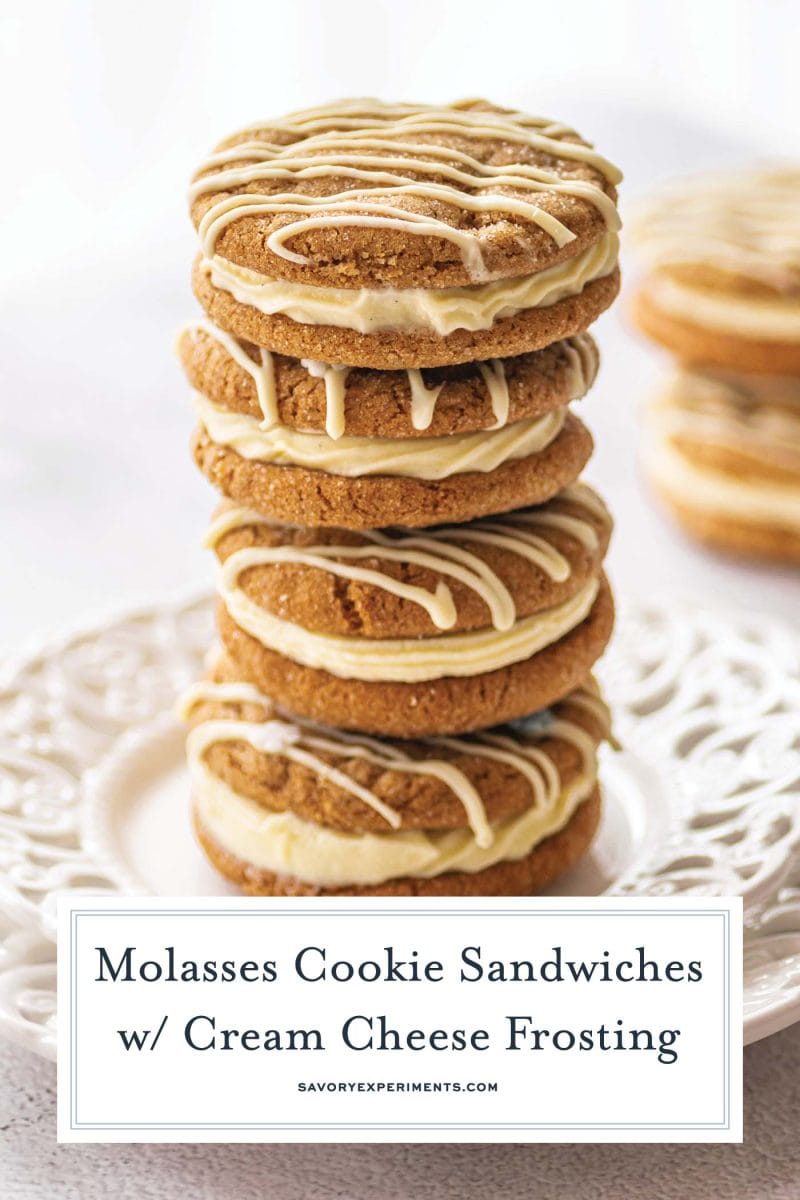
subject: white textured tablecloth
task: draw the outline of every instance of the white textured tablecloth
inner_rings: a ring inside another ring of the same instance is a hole
[[[21,1049],[5,1046],[0,1061],[0,1196],[13,1200],[189,1200],[331,1200],[334,1196],[355,1200],[473,1200],[724,1200],[797,1200],[800,1193],[800,1031],[800,1024],[745,1050],[745,1144],[732,1146],[630,1145],[569,1146],[325,1145],[174,1145],[57,1146],[55,1142],[55,1067]]]

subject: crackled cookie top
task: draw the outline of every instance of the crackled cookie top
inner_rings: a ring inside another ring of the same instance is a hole
[[[471,100],[448,105],[387,104],[375,99],[344,100],[257,124],[224,141],[197,170],[190,192],[192,214],[207,261],[232,264],[266,277],[336,288],[447,288],[539,272],[578,255],[619,227],[615,188],[621,174],[573,130],[563,124]]]

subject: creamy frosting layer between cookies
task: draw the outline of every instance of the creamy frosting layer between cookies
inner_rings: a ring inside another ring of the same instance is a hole
[[[561,830],[595,786],[593,776],[572,783],[546,812],[532,808],[493,829],[492,846],[482,849],[467,830],[427,833],[368,834],[350,835],[307,822],[290,813],[268,813],[253,800],[238,795],[201,764],[192,769],[193,804],[201,823],[225,850],[247,862],[280,875],[290,875],[324,887],[377,884],[402,876],[427,878],[453,871],[474,873],[501,861],[525,857],[539,842]]]
[[[490,431],[430,438],[394,439],[340,437],[335,439],[318,433],[306,433],[281,425],[266,427],[254,417],[215,405],[199,392],[193,392],[192,406],[200,424],[216,444],[230,447],[244,458],[277,465],[297,466],[352,478],[374,475],[395,475],[426,480],[437,480],[467,472],[491,472],[505,462],[540,452],[553,442],[563,427],[567,409],[559,409],[529,421],[522,421]]]
[[[431,638],[365,639],[317,634],[276,616],[258,605],[236,583],[232,583],[222,567],[218,581],[218,590],[226,609],[235,623],[264,646],[306,667],[324,670],[339,678],[410,683],[449,677],[471,677],[494,671],[524,660],[557,641],[575,628],[589,615],[599,590],[599,577],[592,577],[569,599],[554,607],[517,621],[507,629],[495,628]]]
[[[280,314],[302,324],[337,326],[362,333],[431,331],[443,337],[459,329],[474,331],[489,329],[495,321],[513,316],[524,310],[550,306],[567,297],[579,294],[589,282],[609,275],[616,267],[620,239],[615,233],[607,233],[579,255],[532,275],[455,288],[373,289],[328,288],[269,278],[215,255],[201,264],[215,287],[229,293],[235,300],[268,315]]]

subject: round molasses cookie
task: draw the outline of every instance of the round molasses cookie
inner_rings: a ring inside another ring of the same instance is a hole
[[[800,375],[800,226],[796,217],[800,200],[800,169],[770,169],[694,179],[667,189],[641,211],[631,230],[648,270],[634,301],[633,318],[642,330],[687,363],[746,372]]]
[[[522,354],[584,329],[611,301],[615,293],[618,219],[615,186],[621,174],[568,126],[475,101],[436,107],[353,99],[259,124],[228,139],[198,168],[190,192],[192,217],[199,234],[202,253],[195,272],[195,291],[214,322],[240,338],[296,358],[390,369],[439,365]]]
[[[196,828],[210,859],[230,878],[248,890],[270,893],[437,894],[501,894],[532,890],[572,864],[588,844],[596,824],[597,745],[609,735],[608,712],[591,678],[552,708],[518,722],[461,738],[428,737],[415,741],[387,741],[347,733],[291,716],[251,684],[240,681],[234,664],[223,657],[209,679],[191,688],[182,705],[191,726],[188,747]]]
[[[216,405],[199,393],[193,393],[193,405],[200,427],[193,441],[194,460],[207,477],[228,499],[286,522],[361,528],[401,524],[418,527],[449,521],[461,521],[546,500],[577,478],[592,453],[592,437],[580,420],[564,407],[493,430],[436,437],[394,438],[331,437],[276,425],[265,429],[256,417]]]
[[[645,468],[652,484],[689,533],[706,544],[729,553],[800,564],[800,379],[763,375],[742,375],[708,369],[679,372],[666,393],[650,406],[646,416]]]
[[[612,595],[605,576],[601,576],[597,593],[587,615],[555,641],[511,664],[467,675],[443,673],[464,668],[461,643],[448,647],[445,638],[438,639],[442,652],[451,651],[454,657],[439,667],[443,674],[435,678],[412,682],[345,678],[323,668],[312,668],[266,646],[236,623],[221,604],[218,609],[218,627],[223,642],[242,674],[294,710],[312,719],[336,723],[342,728],[400,737],[468,732],[498,721],[512,720],[534,707],[550,704],[567,693],[591,669],[604,650],[612,633],[614,613]],[[381,659],[376,657],[376,669],[382,671]],[[527,632],[535,622],[533,618],[522,632]],[[382,647],[375,645],[376,656],[382,653]],[[556,615],[567,621],[561,608]],[[556,614],[543,614],[547,622]]]
[[[508,631],[516,621],[568,601],[598,573],[606,553],[612,526],[611,516],[596,491],[578,482],[545,504],[462,525],[438,526],[423,531],[399,528],[360,530],[283,524],[230,504],[221,505],[206,535],[206,545],[213,548],[220,562],[219,591],[233,613],[248,602],[313,634],[371,639],[432,638],[444,633],[465,633],[490,627]]]
[[[243,674],[293,712],[342,727],[405,737],[428,732],[459,732],[518,717],[561,697],[587,674],[609,638],[614,611],[601,568],[610,533],[611,519],[595,492],[578,484],[541,506],[459,526],[442,526],[420,532],[408,529],[353,531],[291,527],[268,522],[247,510],[223,509],[209,532],[221,561],[219,626],[222,640]]]
[[[281,424],[296,430],[326,434],[330,437],[383,438],[439,437],[489,430],[541,416],[582,397],[594,383],[600,358],[590,334],[579,334],[527,355],[427,370],[377,371],[290,358],[234,338],[203,318],[186,326],[179,336],[178,351],[191,386],[214,404],[271,425]]]

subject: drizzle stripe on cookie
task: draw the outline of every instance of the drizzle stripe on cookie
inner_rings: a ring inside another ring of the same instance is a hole
[[[256,362],[245,350],[241,343],[207,319],[198,319],[185,325],[181,331],[192,336],[201,332],[217,341],[235,361],[253,379],[265,430],[279,423],[279,416],[273,355],[267,350],[259,348],[260,361]],[[346,385],[350,368],[306,359],[300,361],[311,377],[324,379],[326,394],[326,434],[335,441],[345,434]],[[592,339],[587,334],[579,334],[556,343],[566,360],[570,371],[564,403],[584,396],[597,374],[598,356]],[[406,372],[410,393],[410,421],[415,430],[422,431],[430,427],[434,416],[437,400],[446,382],[428,388],[421,370],[408,368]],[[494,359],[477,365],[485,382],[495,420],[494,428],[502,428],[507,422],[510,401],[503,360]]]
[[[458,580],[479,595],[489,610],[495,630],[510,630],[516,619],[516,609],[509,591],[496,573],[479,557],[456,543],[463,541],[493,546],[520,556],[535,564],[553,581],[564,582],[571,573],[570,561],[547,539],[546,530],[555,528],[575,539],[589,552],[597,551],[598,537],[594,525],[583,517],[559,510],[559,500],[581,507],[602,520],[608,520],[604,510],[590,507],[598,499],[583,485],[573,485],[543,507],[511,513],[502,520],[486,518],[462,526],[440,527],[421,534],[408,530],[363,530],[364,543],[357,545],[320,544],[310,546],[284,545],[247,547],[227,556],[221,570],[226,590],[237,589],[241,574],[254,567],[286,563],[315,567],[338,576],[370,584],[423,607],[438,629],[451,629],[458,619],[450,590],[442,581],[433,592],[419,586],[405,583],[373,567],[360,567],[332,560],[377,559],[418,566]],[[205,541],[211,548],[231,530],[256,525],[272,525],[269,519],[244,507],[225,510],[210,526]],[[545,530],[545,537],[531,530]]]
[[[204,680],[187,691],[181,702],[181,713],[186,720],[199,702],[261,704],[269,717],[264,721],[248,721],[221,717],[200,723],[188,734],[189,761],[197,765],[211,746],[224,741],[244,741],[261,753],[281,756],[299,764],[355,796],[381,815],[392,829],[400,828],[400,816],[372,792],[320,757],[320,753],[347,759],[357,758],[389,771],[434,776],[446,785],[461,803],[477,846],[484,848],[491,846],[494,837],[479,793],[463,771],[443,759],[415,759],[394,744],[325,727],[312,722],[273,715],[274,707],[266,696],[247,684],[219,684]],[[541,749],[531,744],[532,730],[522,739],[494,732],[475,734],[468,738],[430,738],[423,741],[425,747],[503,762],[521,773],[531,786],[532,806],[542,810],[553,806],[561,790],[561,780],[555,765]],[[586,730],[574,722],[548,714],[535,728],[536,740],[552,737],[570,742],[581,754],[583,774],[594,773],[596,758],[596,743]],[[608,713],[596,694],[590,700],[601,708],[599,723],[605,737],[608,729]]]

